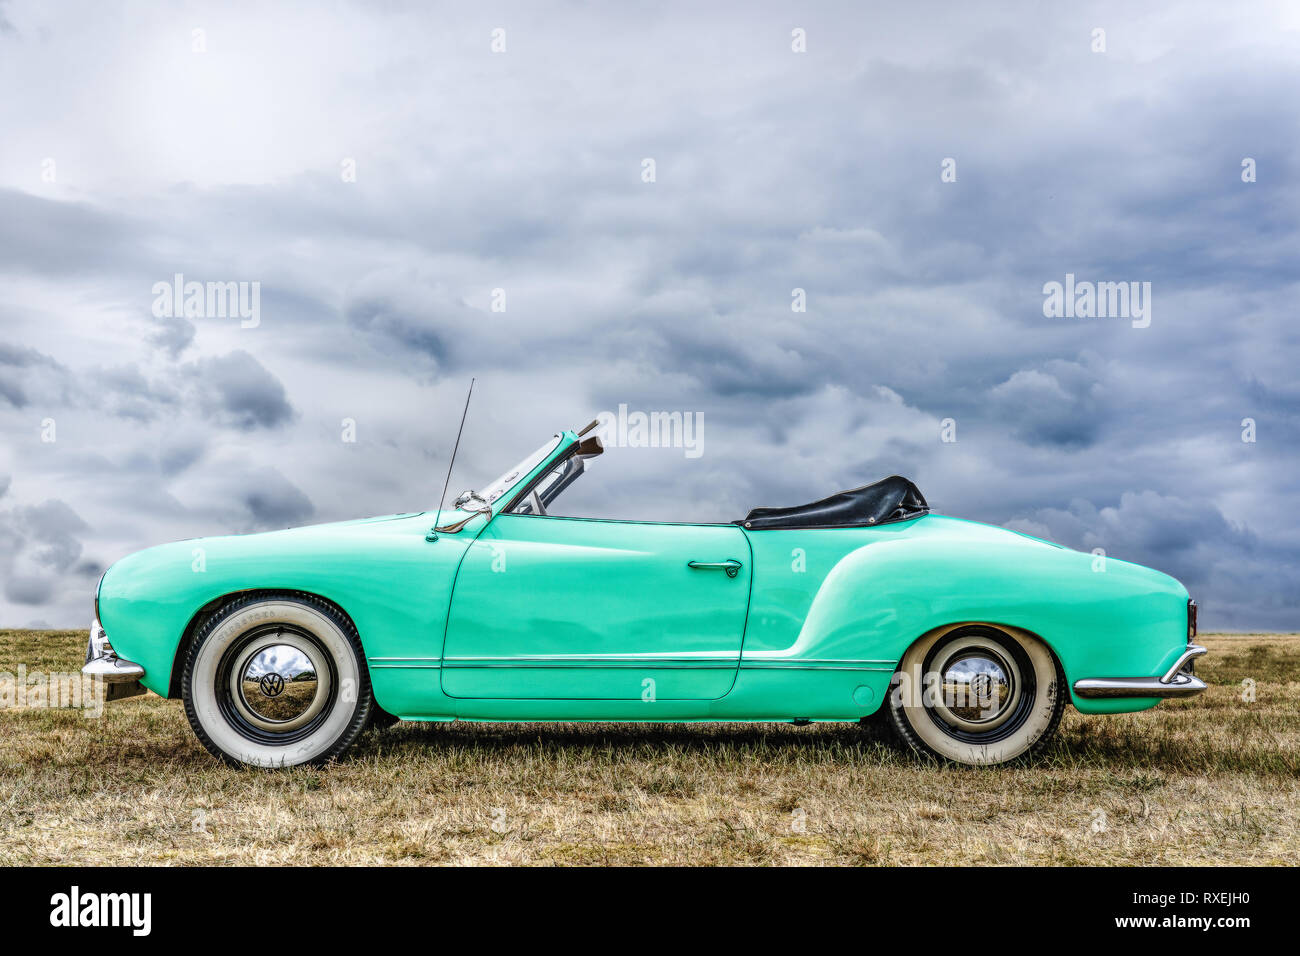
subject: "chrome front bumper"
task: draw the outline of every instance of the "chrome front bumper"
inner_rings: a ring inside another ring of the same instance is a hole
[[[1159,698],[1163,699],[1191,697],[1203,692],[1207,685],[1190,671],[1195,658],[1205,655],[1208,651],[1204,646],[1189,644],[1184,652],[1163,677],[1087,678],[1076,681],[1073,686],[1075,694],[1081,698],[1092,699],[1141,698]]]
[[[101,681],[105,684],[106,700],[113,700],[144,694],[145,688],[139,683],[145,672],[140,664],[117,657],[100,623],[96,618],[91,627],[82,674]]]

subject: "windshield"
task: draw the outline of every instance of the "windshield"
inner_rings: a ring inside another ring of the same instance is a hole
[[[561,440],[561,436],[555,436],[479,492],[488,503],[493,503],[536,468],[539,464],[553,452]]]

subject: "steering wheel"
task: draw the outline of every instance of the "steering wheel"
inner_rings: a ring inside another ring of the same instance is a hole
[[[543,516],[548,515],[537,493],[534,489],[529,494],[528,498],[535,514]]]

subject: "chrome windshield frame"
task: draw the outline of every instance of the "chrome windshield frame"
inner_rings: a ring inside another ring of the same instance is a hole
[[[511,492],[523,482],[527,481],[537,470],[551,460],[564,444],[565,433],[558,433],[540,447],[520,461],[517,465],[509,469],[496,479],[477,492],[496,513],[498,503],[511,497]],[[490,491],[500,485],[500,490],[490,495]]]

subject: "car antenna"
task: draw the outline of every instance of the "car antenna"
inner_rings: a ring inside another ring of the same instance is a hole
[[[449,485],[451,475],[469,405],[475,380],[472,376],[460,424],[449,463],[448,471],[435,520],[435,526],[431,528],[426,537],[426,541],[437,541],[437,531],[436,522],[441,519],[441,512],[445,503],[445,498]]]

